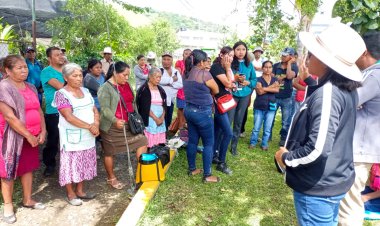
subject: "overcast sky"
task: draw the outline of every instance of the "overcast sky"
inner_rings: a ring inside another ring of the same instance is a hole
[[[234,29],[236,29],[238,34],[243,37],[249,34],[249,27],[248,16],[252,11],[252,7],[249,6],[251,0],[123,0],[124,2],[141,7],[150,7],[156,10],[163,11],[172,12],[197,18],[207,21],[210,21],[218,24],[227,25]],[[295,0],[281,0],[281,8],[286,14],[297,15],[291,2]],[[321,8],[322,11],[326,11],[326,7],[331,7],[336,0],[326,0]],[[321,17],[329,17],[327,14]],[[323,19],[318,16],[317,20]]]

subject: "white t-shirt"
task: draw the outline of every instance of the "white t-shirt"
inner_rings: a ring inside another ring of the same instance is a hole
[[[256,68],[262,68],[262,64],[264,61],[264,59],[262,58],[260,58],[257,60],[254,58],[252,62],[253,66]],[[256,75],[256,77],[261,77],[263,72],[261,71],[257,71],[255,68]]]

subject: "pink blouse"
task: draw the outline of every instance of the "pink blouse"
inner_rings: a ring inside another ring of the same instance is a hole
[[[18,90],[23,97],[25,104],[25,113],[26,127],[29,132],[35,136],[37,136],[41,131],[41,120],[39,111],[40,105],[37,95],[27,86],[24,90],[18,89],[20,90]],[[6,122],[1,113],[0,114],[0,136],[2,139],[3,135]]]
[[[153,105],[157,105],[162,106],[163,102],[163,101],[160,94],[159,90],[150,90],[151,94],[151,102]]]

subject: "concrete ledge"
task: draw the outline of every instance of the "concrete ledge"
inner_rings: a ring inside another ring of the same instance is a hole
[[[131,202],[128,206],[124,212],[116,225],[119,226],[133,226],[137,224],[145,209],[150,200],[152,199],[156,192],[160,184],[160,181],[154,181],[150,182],[144,182],[133,198]],[[166,165],[164,169],[165,173],[166,173],[172,162],[176,153],[176,150],[170,150],[170,162]]]

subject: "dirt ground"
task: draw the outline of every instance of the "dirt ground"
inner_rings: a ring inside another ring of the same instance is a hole
[[[99,159],[97,164],[98,168],[98,175],[94,180],[85,182],[85,191],[95,192],[97,196],[94,200],[84,201],[83,206],[72,206],[65,201],[65,189],[58,184],[58,171],[51,177],[46,178],[42,175],[45,166],[41,163],[40,169],[34,173],[33,190],[33,196],[35,200],[43,203],[48,207],[44,210],[34,210],[22,207],[20,203],[16,203],[15,206],[17,221],[14,225],[31,226],[37,225],[52,226],[62,225],[69,226],[84,226],[99,225],[104,226],[111,225],[115,225],[130,202],[131,195],[127,191],[130,186],[128,173],[127,154],[122,154],[115,157],[115,173],[120,181],[128,185],[122,190],[117,190],[112,188],[106,184],[106,173],[103,164],[103,158]],[[16,186],[14,196],[21,196],[21,188]],[[131,154],[132,160],[132,164],[135,169],[136,163],[135,154]],[[1,221],[0,221],[0,225],[8,225]]]

